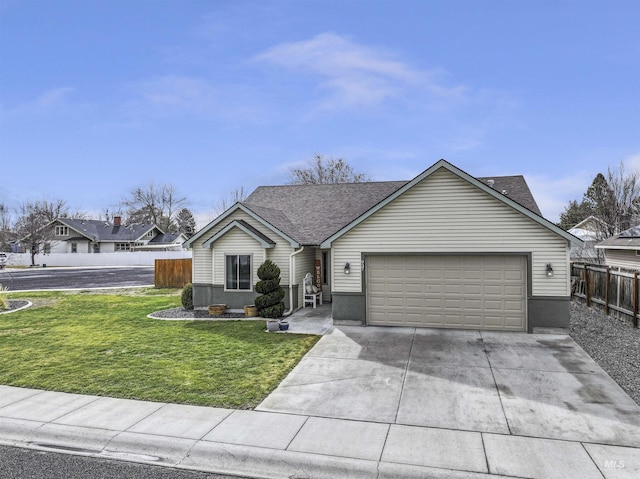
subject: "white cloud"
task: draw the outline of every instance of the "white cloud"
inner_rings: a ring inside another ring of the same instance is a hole
[[[142,82],[137,86],[146,104],[159,108],[199,110],[210,108],[215,103],[216,95],[215,88],[207,81],[201,78],[175,75],[166,75]]]
[[[323,98],[321,108],[326,109],[335,109],[352,107],[375,106],[387,100],[405,96],[408,90],[419,89],[427,93],[434,99],[457,100],[464,96],[465,88],[460,86],[452,87],[446,86],[438,77],[442,76],[442,71],[436,69],[428,71],[418,69],[396,59],[388,53],[356,43],[347,37],[332,33],[322,33],[308,40],[277,45],[254,57],[254,61],[264,62],[303,74],[310,74],[319,76],[318,89],[327,92],[327,96]]]
[[[60,87],[45,91],[37,97],[25,102],[19,104],[13,107],[3,108],[3,115],[8,115],[12,114],[21,115],[37,115],[54,111],[69,105],[70,97],[77,89],[70,87]]]
[[[625,169],[630,170],[636,171],[640,172],[640,153],[636,153],[627,156],[623,158],[623,162],[625,166]]]
[[[70,95],[75,92],[75,88],[67,87],[63,87],[50,90],[46,92],[41,95],[35,100],[34,104],[44,109],[52,108],[65,103]]]
[[[525,175],[527,183],[544,217],[553,222],[559,221],[560,215],[571,200],[581,200],[585,192],[593,179],[593,172],[581,171],[566,177],[558,178],[552,178],[547,176],[537,175]]]

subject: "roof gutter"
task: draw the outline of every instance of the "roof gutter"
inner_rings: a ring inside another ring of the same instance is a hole
[[[640,245],[625,246],[621,245],[603,245],[597,244],[594,246],[596,249],[600,249],[604,250],[608,249],[625,250],[640,250]]]
[[[289,282],[289,298],[290,306],[289,310],[285,311],[282,315],[286,316],[290,315],[293,311],[293,283],[295,279],[295,267],[294,256],[304,251],[305,246],[301,246],[299,250],[294,251],[290,256],[289,261],[289,271],[290,275]]]

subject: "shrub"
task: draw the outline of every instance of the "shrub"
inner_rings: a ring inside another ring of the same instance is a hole
[[[255,299],[255,304],[261,317],[268,318],[278,318],[283,315],[285,307],[282,301],[285,295],[284,290],[279,286],[280,282],[280,268],[270,260],[266,260],[258,269],[257,274],[261,281],[258,282],[255,287],[255,291],[262,294]]]
[[[9,309],[9,305],[7,296],[6,291],[8,291],[8,287],[3,287],[1,283],[0,286],[0,310],[5,310]]]
[[[194,309],[193,300],[193,287],[191,283],[187,283],[184,287],[182,291],[181,298],[182,305],[184,309]]]

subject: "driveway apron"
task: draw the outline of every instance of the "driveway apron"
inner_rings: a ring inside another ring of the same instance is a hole
[[[257,410],[330,418],[358,420],[408,426],[424,426],[436,428],[625,446],[640,447],[640,408],[569,336],[416,328],[354,327],[337,327],[322,338],[272,394],[259,405]]]

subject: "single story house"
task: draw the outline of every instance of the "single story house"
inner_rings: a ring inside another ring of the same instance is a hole
[[[165,233],[154,224],[138,224],[122,225],[121,217],[115,216],[113,223],[107,221],[63,218],[59,218],[52,222],[48,227],[52,228],[52,239],[47,249],[46,253],[102,253],[125,252],[141,250],[169,250],[182,249],[182,245],[187,239],[183,233]]]
[[[312,272],[316,286],[321,288],[324,301],[331,301],[334,323],[527,331],[537,327],[567,327],[569,323],[570,288],[569,247],[582,241],[542,217],[523,176],[475,178],[442,159],[412,180],[321,185],[295,185],[259,187],[244,201],[236,203],[183,244],[192,249],[194,306],[201,308],[222,302],[232,309],[254,302],[258,266],[268,258],[281,267],[281,284],[286,291],[285,303],[289,312],[302,307],[304,274]]]
[[[596,250],[604,252],[604,259],[607,266],[629,270],[640,270],[640,226],[635,226],[624,231],[619,234],[606,239],[600,242],[595,245]]]

